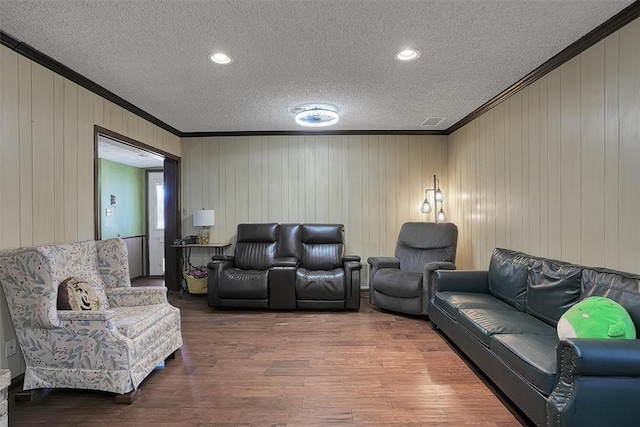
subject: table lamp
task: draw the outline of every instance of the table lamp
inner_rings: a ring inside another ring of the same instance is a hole
[[[215,225],[215,217],[214,210],[209,210],[202,209],[193,212],[193,227],[203,227],[203,229],[198,231],[197,244],[209,244],[210,227]]]

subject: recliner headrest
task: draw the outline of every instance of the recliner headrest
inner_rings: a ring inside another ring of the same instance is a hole
[[[277,241],[278,223],[267,223],[265,224],[238,224],[237,229],[237,243],[246,242],[258,242],[269,243]]]
[[[344,243],[344,224],[303,224],[302,229],[302,243],[310,244]]]

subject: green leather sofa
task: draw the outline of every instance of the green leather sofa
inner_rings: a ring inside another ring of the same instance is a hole
[[[640,340],[577,339],[559,340],[556,331],[557,322],[563,313],[575,303],[590,296],[603,296],[615,300],[627,309],[636,327],[640,332],[640,275],[576,265],[503,249],[495,249],[487,271],[437,271],[435,275],[435,292],[430,304],[430,318],[434,327],[439,329],[454,342],[476,366],[480,368],[536,426],[640,426]]]

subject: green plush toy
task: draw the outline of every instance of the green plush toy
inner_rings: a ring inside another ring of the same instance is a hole
[[[561,339],[570,338],[611,338],[636,339],[636,332],[634,324],[628,313],[624,307],[613,300],[604,297],[594,296],[586,299],[576,304],[564,313],[560,319],[557,326],[558,337]]]

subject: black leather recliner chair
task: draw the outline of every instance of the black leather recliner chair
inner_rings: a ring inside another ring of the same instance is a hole
[[[358,310],[360,306],[360,275],[361,265],[359,256],[344,256],[344,226],[340,224],[303,224],[302,229],[301,244],[302,252],[301,263],[296,272],[295,290],[296,294],[296,304],[297,308],[314,309],[351,309]]]
[[[212,261],[208,265],[209,270],[207,294],[209,307],[263,308],[268,308],[269,302],[269,272],[276,256],[278,229],[278,224],[274,223],[267,224],[239,224],[237,228],[237,242],[235,247],[234,256],[213,256]]]

